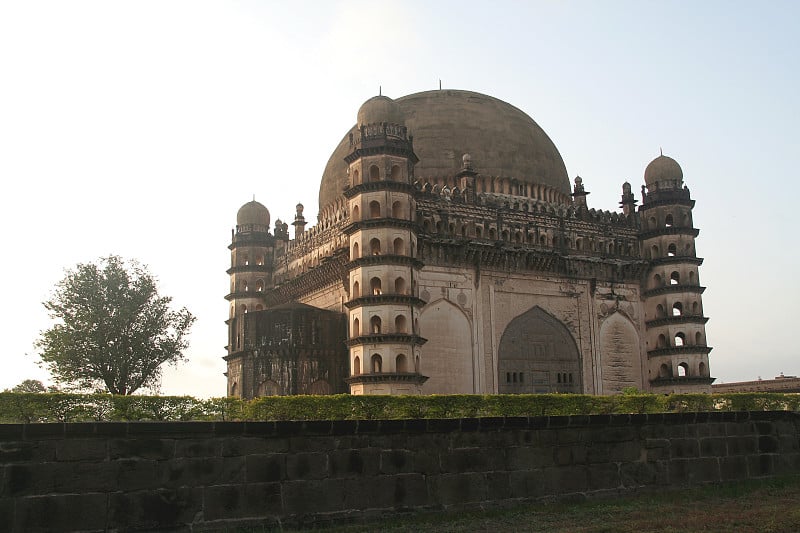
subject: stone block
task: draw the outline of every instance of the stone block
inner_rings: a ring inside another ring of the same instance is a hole
[[[778,446],[780,453],[785,454],[789,454],[794,453],[800,451],[800,439],[795,435],[785,435],[781,434],[778,438]]]
[[[510,498],[528,498],[535,499],[549,494],[544,472],[543,470],[529,470],[527,471],[513,471],[509,473]]]
[[[62,493],[110,492],[116,489],[118,485],[118,471],[119,465],[115,462],[86,462],[52,463],[53,492]]]
[[[300,481],[286,481],[281,484],[283,510],[286,515],[300,517],[335,511],[341,509],[345,500],[345,496],[343,492],[333,489],[337,486],[331,480],[304,480]]]
[[[161,485],[166,488],[189,487],[198,487],[239,482],[245,482],[245,473],[244,458],[198,457],[200,458],[181,458],[157,463],[157,470],[159,474]]]
[[[519,446],[517,447],[511,447],[506,449],[506,469],[512,471],[526,471],[540,469],[544,467],[555,465],[554,455],[551,449],[540,448],[536,447]]]
[[[726,442],[727,446],[727,453],[729,456],[738,455],[748,455],[756,453],[758,441],[756,436],[749,436],[729,437]]]
[[[485,474],[486,484],[487,500],[492,501],[499,501],[511,498],[511,490],[509,476],[509,472],[489,472]]]
[[[153,460],[139,459],[121,459],[115,462],[117,465],[117,484],[120,490],[125,491],[132,491],[159,488],[161,481],[160,474],[156,468],[157,462]]]
[[[192,439],[182,439],[176,440],[175,449],[175,457],[179,458],[212,457],[221,456],[222,442],[220,439]]]
[[[613,443],[603,442],[593,443],[588,447],[586,455],[586,462],[591,463],[618,462],[629,462],[639,460],[642,456],[643,450],[641,441],[624,441],[619,443]]]
[[[309,479],[322,479],[328,476],[328,455],[323,453],[291,453],[286,455],[286,470],[287,478],[292,480]]]
[[[391,449],[389,450],[384,450],[380,452],[380,472],[383,474],[392,474],[413,472],[413,455],[409,450]]]
[[[681,485],[708,482],[717,482],[721,479],[718,458],[679,458],[669,460],[669,480],[672,485]]]
[[[616,464],[597,464],[591,465],[587,468],[587,477],[588,489],[593,491],[617,488],[621,486],[621,480],[619,468]]]
[[[245,457],[246,479],[248,483],[275,482],[286,479],[286,456],[283,454],[261,454],[259,455],[249,455]]]
[[[441,453],[440,461],[444,471],[452,473],[473,472],[482,472],[502,469],[505,461],[502,454],[502,450],[495,449],[491,450],[483,448],[468,448],[464,449],[455,449],[448,452]]]
[[[380,467],[380,452],[376,449],[359,449],[357,450],[340,450],[334,451],[329,454],[328,466],[331,477],[344,477],[376,475],[379,471]]]
[[[94,494],[73,494],[19,497],[15,502],[14,531],[53,531],[94,530],[101,531],[107,528],[107,506],[108,498],[106,494],[92,493]]]
[[[145,438],[133,438],[129,439],[110,439],[108,442],[108,455],[110,459],[125,458],[136,458],[162,460],[170,459],[174,457],[175,447],[175,439]]]
[[[708,437],[706,438],[700,438],[699,442],[700,446],[700,455],[706,457],[723,457],[727,456],[727,437]]]
[[[428,490],[436,504],[445,505],[454,505],[466,503],[485,501],[487,497],[486,490],[486,480],[482,473],[469,472],[458,474],[444,474],[428,477]]]
[[[249,484],[220,485],[203,488],[203,520],[208,521],[254,517],[264,518],[278,517],[283,514],[281,499],[281,483],[247,483]]]
[[[577,445],[565,446],[559,446],[553,449],[553,458],[556,465],[566,466],[570,465],[583,464],[587,461],[588,451],[586,445],[575,444]]]
[[[0,442],[0,464],[6,464],[16,462],[30,461],[32,459],[33,455],[34,444],[30,442],[18,441],[10,441],[8,442]]]
[[[670,440],[670,458],[679,458],[700,457],[699,441],[694,438],[675,438]]]
[[[666,461],[650,461],[646,462],[637,462],[621,464],[619,468],[620,478],[621,485],[626,488],[634,488],[644,486],[651,486],[655,485],[659,486],[669,484],[669,479],[667,465]]]
[[[443,471],[439,455],[435,449],[416,449],[413,453],[412,457],[413,461],[412,472],[428,475],[432,475],[442,473]]]
[[[769,435],[761,435],[758,439],[758,451],[761,453],[775,453],[779,451],[778,440],[776,437]]]
[[[335,448],[335,441],[333,437],[327,436],[297,436],[288,438],[289,444],[289,451],[293,453],[314,452],[326,452]]]
[[[60,441],[56,447],[56,461],[102,461],[107,459],[107,447],[105,439],[82,439],[73,438]]]
[[[57,463],[25,463],[23,464],[8,464],[3,469],[3,484],[0,494],[4,497],[33,496],[53,493],[55,488],[55,478]]]
[[[587,467],[580,465],[573,466],[551,467],[544,469],[546,484],[547,488],[555,495],[586,491],[588,487],[587,472]]]
[[[748,477],[748,462],[746,457],[740,456],[732,456],[730,457],[723,457],[719,459],[720,475],[722,481],[727,481],[746,480]]]
[[[750,477],[761,477],[774,475],[775,471],[774,458],[772,454],[761,454],[759,455],[752,455],[747,457],[748,463],[748,470]]]

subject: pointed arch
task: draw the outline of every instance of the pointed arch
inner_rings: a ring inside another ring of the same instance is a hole
[[[498,379],[499,393],[525,393],[582,392],[581,358],[577,345],[570,332],[562,322],[537,305],[512,319],[501,336],[498,349],[498,377],[521,372],[530,377],[521,382],[508,382],[503,379]],[[558,376],[567,376],[560,383]]]
[[[426,305],[415,322],[415,333],[425,336],[425,331],[430,332],[429,340],[421,347],[421,359],[424,363],[424,369],[420,371],[429,378],[423,386],[423,394],[467,394],[475,392],[473,384],[473,352],[471,323],[460,307],[442,298]]]
[[[623,389],[630,387],[642,388],[642,374],[639,337],[635,327],[628,318],[619,311],[609,316],[603,323],[600,329],[600,355],[602,378],[602,388],[599,392],[603,394],[621,393]]]

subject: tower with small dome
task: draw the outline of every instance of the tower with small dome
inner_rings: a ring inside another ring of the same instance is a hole
[[[438,89],[394,99],[381,95],[369,99],[358,109],[356,121],[333,151],[321,177],[317,223],[308,224],[302,203],[295,206],[293,239],[286,223],[277,220],[272,234],[268,209],[254,200],[242,206],[232,233],[227,356],[228,395],[246,397],[279,394],[425,394],[562,393],[617,394],[630,387],[651,392],[710,392],[712,382],[699,273],[692,213],[694,205],[678,162],[662,154],[646,166],[640,206],[629,182],[623,182],[619,210],[607,211],[590,206],[587,174],[570,179],[560,153],[542,128],[522,110],[490,96],[467,91]]]

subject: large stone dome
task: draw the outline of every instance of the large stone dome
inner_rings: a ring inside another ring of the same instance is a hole
[[[556,147],[544,131],[526,114],[514,106],[493,97],[473,92],[457,90],[435,90],[410,95],[393,100],[383,97],[374,98],[364,103],[371,112],[374,107],[387,114],[396,112],[392,103],[398,106],[413,141],[414,151],[421,161],[414,167],[417,178],[432,177],[451,177],[461,169],[463,154],[470,153],[476,171],[485,176],[512,177],[527,183],[547,185],[565,194],[571,194],[569,179],[564,163]],[[322,209],[340,197],[348,182],[345,158],[350,152],[349,134],[355,131],[357,126],[353,126],[344,136],[327,163],[320,186],[319,205]]]

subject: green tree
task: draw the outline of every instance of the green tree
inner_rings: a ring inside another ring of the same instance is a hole
[[[170,309],[171,297],[159,296],[156,280],[144,265],[113,256],[101,258],[97,263],[78,264],[74,269],[67,270],[65,276],[56,286],[50,299],[42,303],[56,323],[42,333],[36,344],[43,364],[58,382],[82,389],[104,387],[109,393],[127,395],[142,387],[156,388],[161,375],[161,366],[165,363],[175,364],[185,358],[183,353],[188,345],[188,333],[195,319],[185,307],[175,311]]]
[[[47,391],[47,390],[43,383],[39,380],[27,379],[10,389],[10,392],[21,393],[43,393]]]

